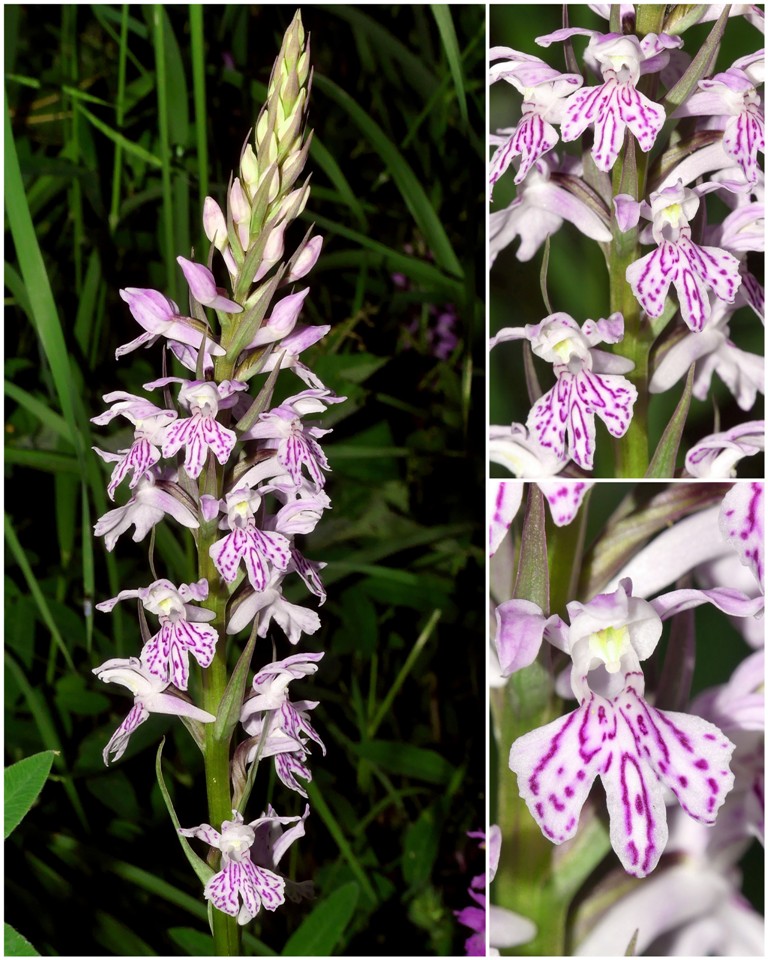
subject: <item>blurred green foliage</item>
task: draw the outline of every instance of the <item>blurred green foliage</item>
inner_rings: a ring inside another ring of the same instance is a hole
[[[312,38],[312,197],[293,242],[313,221],[326,239],[303,316],[310,323],[332,323],[332,332],[307,360],[327,385],[350,398],[328,415],[333,510],[305,547],[308,556],[327,561],[323,628],[304,648],[327,651],[319,674],[298,692],[321,702],[312,719],[328,746],[328,757],[313,757],[312,815],[285,868],[291,877],[315,881],[317,901],[256,918],[243,943],[251,955],[302,949],[351,954],[456,953],[465,939],[451,912],[464,906],[471,871],[463,860],[484,817],[483,403],[484,307],[483,123],[485,26],[483,6],[352,7],[310,6],[302,14]],[[7,843],[7,911],[20,931],[44,955],[206,954],[210,950],[202,891],[184,860],[154,777],[153,752],[165,733],[165,780],[183,825],[206,818],[201,759],[186,732],[169,718],[154,716],[136,732],[124,759],[106,771],[100,753],[130,702],[97,684],[89,671],[108,657],[138,654],[138,630],[131,609],[93,616],[93,603],[148,581],[146,545],[122,538],[113,556],[91,538],[91,525],[106,508],[106,472],[89,447],[119,447],[129,431],[91,433],[88,419],[103,410],[102,394],[116,388],[134,392],[158,374],[156,350],[113,361],[115,347],[137,335],[119,287],[154,287],[184,303],[176,254],[207,253],[200,217],[205,194],[221,201],[262,97],[292,6],[66,6],[54,8],[4,7],[8,154],[17,153],[21,188],[8,197],[6,401],[6,748],[10,762],[44,749],[59,750],[45,794]],[[191,541],[171,525],[157,529],[158,575],[187,582],[193,573]],[[432,352],[435,316],[455,310],[457,343],[443,361]],[[299,813],[304,803],[279,793],[280,812]],[[272,796],[275,777],[255,788],[259,804]],[[256,665],[273,659],[257,646]],[[278,635],[277,656],[292,652]]]

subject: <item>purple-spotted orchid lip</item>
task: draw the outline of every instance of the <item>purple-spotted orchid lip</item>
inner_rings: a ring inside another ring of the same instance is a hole
[[[544,834],[556,844],[571,838],[577,831],[580,812],[595,778],[599,776],[606,792],[611,842],[626,872],[643,878],[655,868],[668,840],[663,786],[670,790],[688,816],[701,823],[712,824],[734,780],[729,764],[734,746],[714,724],[695,716],[658,710],[644,700],[644,678],[640,664],[652,653],[658,642],[664,620],[683,610],[708,602],[730,615],[753,616],[762,604],[730,588],[676,590],[648,602],[632,596],[631,580],[622,580],[615,592],[598,596],[587,603],[568,603],[569,625],[556,616],[547,617],[531,603],[508,626],[530,639],[535,632],[573,657],[571,684],[580,705],[576,710],[515,740],[510,750],[510,767],[517,776],[520,793]]]
[[[508,340],[528,339],[534,353],[551,363],[558,383],[537,400],[529,414],[526,424],[532,438],[553,459],[563,461],[572,459],[586,471],[593,467],[596,434],[595,417],[600,417],[613,437],[623,437],[630,424],[637,391],[633,384],[622,375],[632,370],[634,365],[629,359],[594,348],[600,343],[618,343],[624,336],[623,316],[617,312],[604,319],[588,320],[580,327],[573,318],[561,311],[545,317],[540,323],[514,328],[503,328],[490,340],[490,348]]]

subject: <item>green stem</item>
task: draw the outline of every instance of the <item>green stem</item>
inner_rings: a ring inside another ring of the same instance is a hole
[[[624,319],[624,336],[616,351],[633,362],[635,368],[627,376],[637,389],[638,394],[629,428],[623,438],[616,446],[617,477],[644,477],[649,461],[648,432],[648,358],[652,341],[650,325],[647,320],[641,321],[640,306],[626,279],[627,268],[641,257],[637,227],[622,234],[614,218],[613,236],[609,260],[610,311],[621,313]],[[634,154],[626,147],[614,166],[612,191],[614,196],[623,193],[630,193],[637,199],[643,196],[647,166],[647,155],[640,153],[635,166]]]
[[[199,576],[206,579],[209,585],[209,594],[205,606],[214,612],[215,617],[211,624],[219,636],[214,659],[208,668],[202,672],[202,708],[217,716],[228,681],[226,630],[226,610],[228,591],[209,554],[210,548],[219,536],[216,521],[201,524],[197,542]],[[215,734],[215,723],[205,724],[205,754],[204,759],[209,815],[209,822],[219,830],[223,821],[231,819],[233,810],[230,774],[230,736],[219,740]],[[214,909],[212,915],[214,954],[220,956],[240,956],[240,929],[236,919]],[[223,469],[218,467],[214,474],[204,470],[200,480],[200,493],[212,495],[220,499],[223,493]],[[222,356],[225,369],[220,376],[217,369],[217,383],[231,375],[231,361]]]

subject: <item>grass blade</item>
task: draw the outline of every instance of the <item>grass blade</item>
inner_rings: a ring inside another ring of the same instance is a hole
[[[349,95],[329,79],[315,74],[314,86],[344,109],[378,153],[392,176],[409,210],[430,248],[437,264],[449,273],[459,278],[463,278],[463,269],[451,245],[441,221],[414,172],[396,147],[379,126]]]
[[[5,539],[14,558],[21,570],[28,587],[35,601],[41,616],[49,630],[54,641],[61,651],[67,665],[72,672],[76,672],[73,660],[50,611],[47,601],[29,564],[25,553],[16,535],[7,513],[4,517],[4,525]]]
[[[450,6],[441,4],[432,4],[431,9],[439,30],[444,50],[456,91],[458,104],[463,126],[468,126],[468,118],[466,96],[464,83],[462,62],[452,18]]]
[[[318,814],[336,843],[340,853],[347,862],[352,872],[360,884],[371,904],[378,904],[378,897],[364,869],[354,853],[351,846],[342,829],[319,790],[315,781],[306,784],[307,792],[311,807]]]

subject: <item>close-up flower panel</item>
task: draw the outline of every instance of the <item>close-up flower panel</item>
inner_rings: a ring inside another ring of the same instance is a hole
[[[545,955],[624,955],[631,940],[638,955],[686,955],[686,944],[701,944],[698,955],[762,954],[761,850],[754,841],[763,837],[764,646],[764,486],[763,481],[709,484],[584,484],[561,480],[559,486],[491,480],[491,696],[494,766],[491,775],[491,815],[501,829],[502,857],[497,875],[495,903],[528,919],[539,932],[524,952]],[[660,901],[671,877],[698,873],[697,893],[663,909]],[[725,889],[729,903],[742,903],[743,926],[727,915],[712,929],[705,903]],[[545,508],[545,501],[570,505],[563,513]],[[658,904],[655,913],[638,907],[645,902]]]

